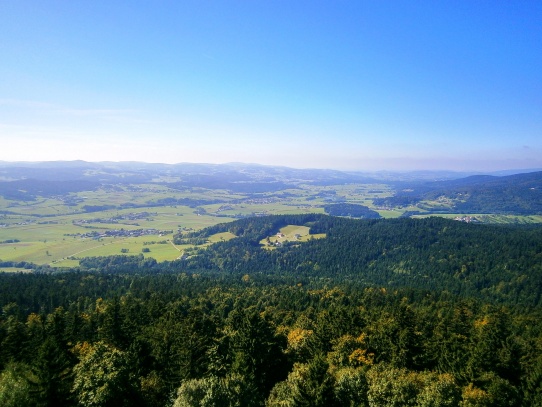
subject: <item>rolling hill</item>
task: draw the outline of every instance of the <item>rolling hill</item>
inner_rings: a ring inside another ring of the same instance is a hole
[[[448,208],[439,207],[438,212],[463,213],[491,213],[524,215],[525,214],[542,214],[542,172],[534,172],[530,173],[518,174],[499,177],[495,176],[483,175],[472,176],[460,179],[432,182],[401,184],[396,185],[397,193],[392,197],[374,200],[375,205],[393,207],[411,205],[416,205],[423,201],[447,200],[451,202]]]

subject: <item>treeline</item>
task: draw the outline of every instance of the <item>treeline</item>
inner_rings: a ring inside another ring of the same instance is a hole
[[[332,280],[254,275],[205,275],[178,273],[99,273],[75,272],[54,274],[0,274],[0,405],[8,406],[372,406],[538,406],[542,401],[541,384],[542,374],[540,309],[495,306],[473,299],[462,299],[445,292],[335,285]]]
[[[355,204],[341,203],[339,204],[332,204],[324,205],[324,210],[328,215],[335,216],[347,217],[369,219],[376,219],[381,218],[379,213],[363,205]]]

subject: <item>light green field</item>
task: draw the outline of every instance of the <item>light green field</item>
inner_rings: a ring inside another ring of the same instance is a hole
[[[403,210],[376,210],[380,215],[381,216],[386,219],[397,218],[401,216],[405,211]]]
[[[214,243],[222,241],[227,241],[232,239],[236,237],[235,235],[229,232],[225,232],[221,233],[218,233],[213,235],[209,237],[209,243]]]
[[[0,273],[20,273],[18,272],[27,273],[32,271],[32,270],[20,268],[8,267],[4,267],[0,268]]]
[[[306,226],[293,225],[289,225],[280,229],[279,234],[265,238],[260,241],[260,243],[264,248],[269,249],[275,249],[277,244],[277,243],[294,242],[305,242],[311,239],[316,239],[325,238],[326,234],[310,234],[310,228]]]

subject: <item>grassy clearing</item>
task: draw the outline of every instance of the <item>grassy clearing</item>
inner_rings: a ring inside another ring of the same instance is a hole
[[[210,236],[208,240],[209,240],[210,243],[215,243],[221,241],[227,241],[237,237],[235,235],[229,232],[224,232],[222,233],[218,233]]]
[[[260,243],[264,248],[269,249],[275,249],[277,246],[286,242],[305,242],[311,239],[316,239],[325,238],[326,234],[310,234],[310,228],[306,226],[293,225],[289,225],[280,229],[280,231],[276,235],[265,238],[260,241]]]
[[[401,216],[406,211],[402,210],[376,210],[382,217],[386,219],[397,218]]]
[[[17,273],[21,272],[24,273],[28,273],[32,271],[32,270],[20,268],[10,267],[3,267],[1,268],[0,269],[0,273]]]

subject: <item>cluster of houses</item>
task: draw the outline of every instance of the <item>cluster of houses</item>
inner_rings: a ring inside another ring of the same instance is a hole
[[[113,229],[102,231],[95,231],[89,232],[82,234],[77,235],[82,238],[87,238],[98,239],[108,237],[138,237],[143,236],[154,235],[163,236],[174,232],[170,230],[163,231],[151,228],[149,229],[139,229],[133,230],[117,229]]]
[[[98,223],[104,223],[115,224],[121,221],[132,221],[139,220],[143,219],[148,221],[153,220],[149,217],[158,215],[156,214],[158,213],[141,212],[137,213],[130,213],[126,214],[118,215],[108,218],[79,219],[72,222],[74,224],[81,225],[85,224]]]
[[[469,216],[458,216],[454,218],[454,220],[463,222],[468,223],[478,223],[481,221],[476,218],[477,217]]]
[[[224,211],[229,211],[234,210],[234,207],[231,205],[222,205],[215,211],[218,213]]]
[[[276,247],[280,247],[283,245],[284,241],[280,241],[279,239],[283,239],[286,237],[283,233],[279,232],[276,235],[276,239],[277,239],[274,243],[274,244]],[[301,237],[301,235],[299,234],[295,234],[294,236],[294,240],[298,241]],[[288,241],[287,239],[286,241]]]
[[[243,200],[243,204],[257,205],[266,204],[270,204],[282,201],[283,200],[276,197],[273,197],[269,196],[271,197],[251,198]]]
[[[24,226],[36,223],[34,220],[26,220],[28,221],[24,221],[11,224],[4,223],[0,224],[1,229],[2,228],[6,228],[12,226]]]

